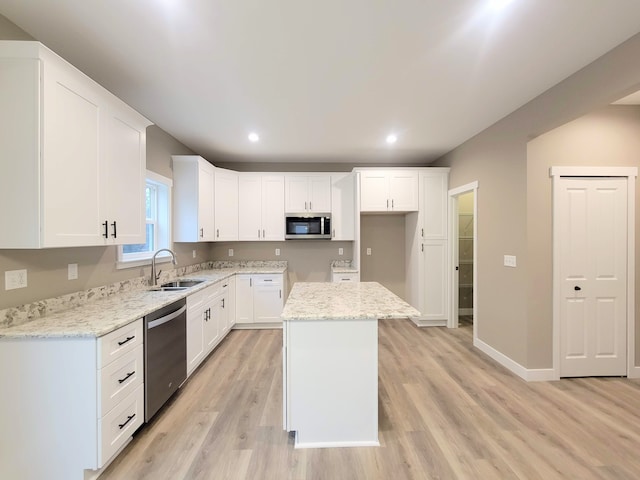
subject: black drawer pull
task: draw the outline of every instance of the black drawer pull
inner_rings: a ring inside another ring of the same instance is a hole
[[[106,221],[101,225],[105,228],[104,229],[103,237],[108,238],[108,221]]]
[[[126,421],[122,424],[119,424],[119,429],[123,429],[135,416],[135,414],[131,414],[133,415],[128,416]]]
[[[117,238],[117,225],[116,221],[115,221],[111,224],[113,228],[113,232],[112,236],[113,238]]]
[[[119,383],[122,384],[124,382],[133,375],[135,374],[135,371],[128,373],[127,374],[124,378],[118,380]]]
[[[127,343],[135,338],[135,334],[134,336],[127,337],[126,339],[120,342],[118,342],[118,345],[121,346]]]

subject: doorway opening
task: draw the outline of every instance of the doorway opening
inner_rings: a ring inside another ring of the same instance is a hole
[[[457,328],[461,326],[472,327],[474,343],[477,337],[478,323],[479,322],[477,304],[477,280],[478,276],[477,259],[477,199],[478,181],[449,190],[449,223],[451,230],[450,240],[451,296],[451,316],[448,324],[448,328]]]

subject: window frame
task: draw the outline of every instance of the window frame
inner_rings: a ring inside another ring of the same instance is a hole
[[[146,218],[145,233],[148,224],[153,224],[155,245],[153,245],[153,251],[141,252],[124,253],[123,245],[119,245],[117,249],[117,269],[132,268],[151,264],[151,261],[155,251],[164,248],[172,248],[171,222],[172,190],[173,183],[172,179],[163,176],[154,172],[147,170],[145,178],[145,189],[148,184],[153,185],[155,192],[155,219],[151,218]],[[171,257],[168,253],[164,252],[157,256],[157,262],[163,262],[170,261]]]

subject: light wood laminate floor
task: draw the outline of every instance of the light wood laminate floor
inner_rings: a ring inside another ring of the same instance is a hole
[[[526,383],[472,347],[471,326],[453,330],[435,327],[419,329],[407,320],[388,320],[379,322],[379,382],[380,448],[294,450],[292,437],[282,430],[281,330],[234,330],[151,423],[141,429],[129,446],[103,474],[101,480],[128,479],[325,479],[329,480],[376,479],[640,479],[640,381],[617,378],[597,378],[562,380],[558,382]]]

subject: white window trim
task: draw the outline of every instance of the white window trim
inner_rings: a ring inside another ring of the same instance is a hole
[[[172,248],[173,244],[172,239],[172,194],[173,180],[151,171],[147,170],[145,180],[150,180],[156,183],[166,186],[167,190],[167,206],[168,212],[167,229],[168,243],[167,248]],[[149,252],[145,258],[140,258],[129,260],[123,260],[122,246],[118,246],[117,251],[117,256],[116,269],[124,269],[150,265],[152,261],[153,253]],[[167,252],[162,252],[156,259],[156,263],[163,263],[171,261],[171,257]]]

